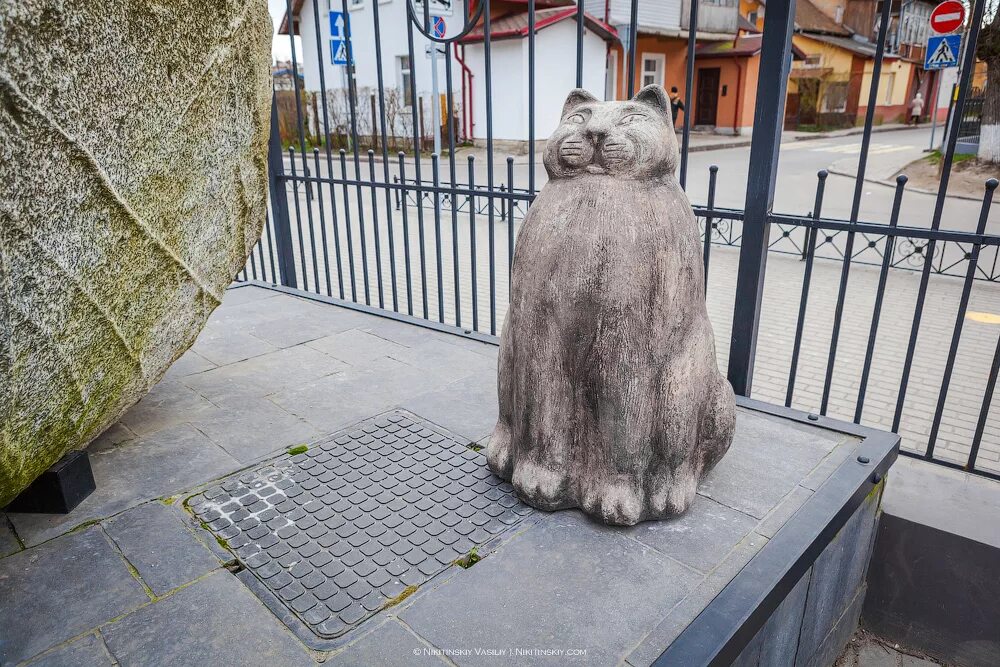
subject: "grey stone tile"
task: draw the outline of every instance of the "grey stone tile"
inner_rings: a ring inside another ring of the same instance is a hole
[[[110,667],[113,663],[100,637],[96,634],[89,634],[51,651],[27,664],[31,667]]]
[[[475,442],[491,434],[496,424],[498,416],[498,404],[474,404],[464,400],[466,393],[452,384],[440,390],[424,393],[401,402],[400,406],[426,418],[460,436],[469,442]]]
[[[712,573],[698,582],[696,586],[681,602],[672,608],[669,612],[628,656],[628,662],[633,665],[647,665],[653,662],[760,550],[766,542],[765,538],[753,534],[735,547]]]
[[[282,293],[273,290],[252,286],[240,286],[227,289],[223,298],[223,306],[234,306],[254,301],[282,296]]]
[[[445,383],[417,369],[392,359],[382,358],[365,365],[352,368],[340,373],[322,378],[317,381],[273,395],[271,399],[289,412],[305,419],[324,432],[332,432],[361,419],[386,410],[418,394],[441,388]]]
[[[103,524],[106,531],[128,560],[136,569],[142,579],[156,595],[161,596],[181,585],[189,582],[220,566],[219,560],[182,524],[183,517],[179,515],[177,510],[156,501],[131,509]]]
[[[795,663],[796,655],[804,610],[811,574],[810,570],[804,574],[771,616],[758,634],[761,638],[760,667],[792,667]]]
[[[731,549],[753,530],[758,521],[750,516],[724,506],[708,498],[698,495],[690,508],[683,515],[669,520],[645,522],[628,530],[634,538],[683,563],[706,574],[712,570],[724,559]]]
[[[167,380],[159,383],[152,388],[149,393],[123,415],[120,421],[138,436],[150,435],[164,428],[182,423],[196,416],[213,412],[218,408],[211,402],[180,382]]]
[[[433,340],[447,342],[460,337],[429,328],[392,319],[375,317],[357,327],[365,331],[407,347],[413,347],[421,345]]]
[[[0,512],[0,559],[9,555],[20,551],[21,547],[5,515]]]
[[[419,369],[446,382],[453,382],[477,373],[489,370],[496,372],[495,362],[483,356],[453,344],[449,341],[429,340],[393,353],[392,358]]]
[[[123,667],[135,665],[155,665],[159,667],[201,665],[310,665],[315,663],[302,646],[276,618],[239,581],[226,571],[220,571],[187,587],[102,629],[109,650]]]
[[[362,364],[369,361],[401,351],[405,347],[390,340],[359,329],[353,329],[310,341],[308,345],[313,348],[344,362],[353,365]]]
[[[812,491],[801,486],[797,486],[760,522],[755,531],[771,539],[776,533],[805,503],[813,495]]]
[[[685,596],[701,577],[624,535],[619,530],[594,524],[577,512],[563,512],[551,516],[512,539],[474,566],[429,592],[400,614],[402,619],[421,636],[438,647],[487,648],[516,647],[586,649],[585,664],[611,664],[619,662],[631,646],[656,625],[664,613]],[[490,657],[473,655],[451,657],[459,664],[491,664]],[[536,664],[563,664],[565,657],[531,657]],[[489,622],[472,622],[478,618]]]
[[[87,449],[90,454],[98,453],[135,439],[138,436],[126,426],[120,422],[116,422],[110,426],[93,441],[88,445]]]
[[[322,434],[309,423],[289,413],[266,398],[247,398],[229,403],[220,410],[205,418],[192,421],[192,425],[225,450],[238,461],[244,463],[256,460],[264,456],[293,446],[310,442]]]
[[[206,371],[216,367],[216,364],[199,354],[194,349],[189,349],[169,367],[164,377],[168,379],[178,378]]]
[[[900,667],[937,667],[939,663],[916,656],[901,654],[900,659]]]
[[[874,530],[878,496],[873,494],[866,498],[816,560],[813,570],[799,642],[800,655],[809,656],[818,650],[825,637],[862,585],[865,569],[870,555]]]
[[[224,327],[229,330],[243,331],[278,348],[290,347],[355,327],[367,321],[363,315],[350,309],[286,295],[280,295],[273,299],[241,304],[230,308],[222,307],[215,312],[209,322],[209,328],[214,329]]]
[[[773,509],[842,439],[839,434],[815,428],[808,428],[743,410],[738,410],[736,431],[731,448],[714,470],[700,484],[700,492],[731,508],[738,510],[760,519]]]
[[[197,353],[217,365],[224,365],[274,351],[277,347],[245,331],[220,325],[211,326],[211,323],[205,327],[192,347]]]
[[[239,468],[240,463],[188,424],[162,429],[154,434],[91,456],[91,461],[97,489],[68,515],[26,514],[9,513],[18,533],[27,545],[38,544],[88,520],[107,517],[145,500],[172,495]]]
[[[343,651],[332,656],[323,664],[339,667],[370,667],[376,665],[387,667],[422,666],[439,666],[445,663],[433,654],[435,650],[422,642],[398,623],[390,620]]]
[[[246,397],[261,397],[310,382],[330,374],[346,369],[347,365],[305,345],[299,345],[293,347],[263,354],[250,359],[219,367],[209,371],[184,378],[184,384],[216,403],[223,405],[240,402]]]
[[[0,628],[4,629],[0,641],[0,665],[20,662],[150,601],[141,585],[134,579],[99,527],[92,527],[0,560]]]
[[[814,491],[821,487],[838,467],[856,451],[857,440],[846,435],[844,441],[833,450],[800,482],[801,486]]]

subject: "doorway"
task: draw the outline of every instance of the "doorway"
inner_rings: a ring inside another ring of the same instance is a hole
[[[698,71],[696,102],[695,125],[716,126],[720,76],[720,68],[703,68]]]

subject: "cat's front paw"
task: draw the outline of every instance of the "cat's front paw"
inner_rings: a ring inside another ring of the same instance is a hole
[[[529,504],[542,510],[551,511],[565,508],[571,505],[566,498],[566,493],[568,480],[565,472],[554,470],[530,461],[520,461],[515,466],[513,477],[511,481],[519,496]]]
[[[629,484],[621,482],[600,482],[587,489],[581,504],[582,509],[592,516],[599,517],[605,524],[630,526],[637,523],[642,519],[643,511],[643,498],[642,491]]]

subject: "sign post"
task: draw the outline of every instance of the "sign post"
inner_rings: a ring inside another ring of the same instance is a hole
[[[432,72],[432,119],[434,135],[434,153],[441,155],[441,132],[440,99],[437,62],[439,53],[436,42],[431,42],[429,46]],[[446,22],[442,16],[431,16],[432,35],[437,38],[443,38],[446,33]]]

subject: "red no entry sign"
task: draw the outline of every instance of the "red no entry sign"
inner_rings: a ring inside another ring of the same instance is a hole
[[[952,33],[963,25],[965,17],[965,6],[956,0],[947,0],[938,5],[931,14],[930,19],[930,27],[935,33],[942,34]]]

